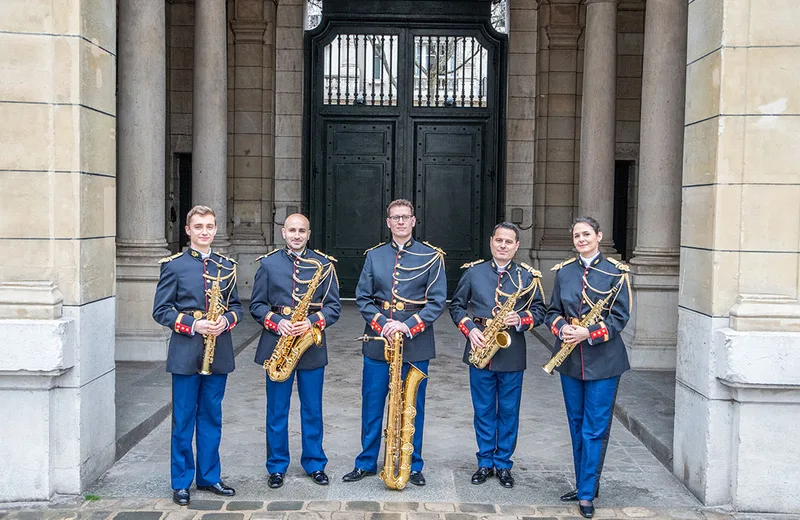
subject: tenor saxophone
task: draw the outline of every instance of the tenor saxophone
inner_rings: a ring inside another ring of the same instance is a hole
[[[301,336],[281,336],[278,341],[270,358],[264,361],[263,366],[272,381],[281,382],[287,380],[302,356],[311,345],[322,346],[322,333],[319,327],[315,325]],[[317,269],[308,285],[308,290],[298,304],[290,318],[291,324],[307,320],[309,307],[313,296],[322,279],[322,275],[324,267],[321,262],[314,259],[305,259],[298,257],[299,260],[312,264]]]
[[[600,300],[592,305],[590,310],[582,320],[573,319],[572,325],[576,325],[582,327],[587,327],[596,323],[601,316],[602,312],[615,291],[611,291],[604,299]],[[556,353],[546,364],[542,366],[543,370],[549,374],[552,374],[555,368],[561,365],[575,348],[578,343],[572,342],[563,342],[560,348]]]
[[[398,490],[404,489],[410,477],[412,455],[414,450],[413,437],[415,430],[414,422],[416,415],[415,403],[419,385],[427,376],[414,365],[410,365],[404,382],[402,378],[403,334],[397,331],[392,337],[390,342],[384,337],[361,336],[355,340],[360,341],[381,340],[384,344],[384,355],[389,364],[389,400],[385,433],[385,450],[384,464],[380,477],[388,488]]]
[[[209,303],[206,319],[211,322],[216,322],[225,311],[225,308],[222,302],[222,295],[220,283],[221,277],[219,271],[217,276],[213,278],[211,288],[208,292]],[[199,373],[203,375],[210,375],[211,371],[210,367],[214,359],[216,340],[216,335],[209,334],[204,336],[204,352],[201,366]]]

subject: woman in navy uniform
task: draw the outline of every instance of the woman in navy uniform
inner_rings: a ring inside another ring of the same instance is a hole
[[[293,383],[296,375],[300,405],[302,440],[301,466],[317,485],[326,485],[330,482],[324,470],[328,461],[322,446],[323,434],[322,397],[325,367],[328,362],[324,330],[338,320],[340,312],[339,288],[334,266],[329,257],[306,247],[310,234],[309,220],[303,214],[293,214],[286,218],[281,232],[288,247],[262,255],[255,278],[249,311],[255,319],[264,326],[254,360],[259,365],[270,359],[280,336],[299,336],[315,326],[322,330],[322,346],[310,346],[301,357],[296,368],[285,381],[275,382],[266,376],[267,407],[266,424],[268,486],[272,488],[281,488],[290,461],[289,448],[288,419]],[[306,295],[309,283],[318,268],[309,260],[315,260],[322,265],[322,278],[311,300],[307,320],[292,324],[291,317],[298,303]]]
[[[188,212],[185,230],[190,239],[190,250],[161,259],[161,272],[154,299],[153,318],[160,324],[172,329],[166,368],[172,375],[172,396],[171,479],[174,501],[180,505],[188,505],[190,501],[189,487],[195,479],[195,459],[192,448],[192,439],[196,429],[197,489],[211,491],[218,495],[233,496],[236,492],[221,481],[219,449],[222,424],[222,403],[228,374],[234,370],[234,353],[230,331],[242,319],[243,311],[236,287],[235,261],[210,249],[217,230],[214,210],[205,206],[195,206]],[[225,313],[213,322],[205,318],[208,308],[207,291],[211,288],[212,280],[219,277]],[[199,375],[204,353],[204,336],[216,336],[216,343],[210,375]]]
[[[510,471],[513,464],[511,460],[517,441],[523,375],[526,368],[526,344],[524,333],[543,323],[546,311],[540,281],[541,273],[524,263],[516,264],[513,259],[519,247],[519,229],[513,223],[503,222],[494,227],[490,240],[491,262],[478,261],[461,266],[467,269],[460,280],[450,305],[450,316],[467,339],[463,361],[469,365],[470,387],[474,412],[474,425],[478,447],[478,468],[470,480],[474,484],[481,484],[496,472],[501,485],[508,488],[513,487],[514,481]],[[483,348],[485,341],[483,330],[505,302],[515,293],[519,293],[513,310],[503,319],[511,339],[510,345],[497,351],[485,368],[477,368],[468,361],[474,348]],[[473,317],[468,316],[468,305],[472,306]]]
[[[630,368],[625,346],[620,335],[629,320],[631,298],[627,266],[611,258],[603,257],[599,248],[603,235],[598,222],[590,217],[575,218],[571,229],[572,239],[578,255],[552,267],[556,272],[555,283],[546,321],[556,338],[554,352],[560,349],[562,342],[577,343],[574,349],[557,370],[560,374],[572,444],[576,481],[576,489],[561,496],[562,501],[579,501],[579,509],[582,516],[590,518],[594,515],[593,499],[598,496],[599,482],[612,421],[614,406],[620,375]],[[602,312],[598,320],[583,327],[580,323],[594,305],[602,305]]]
[[[365,261],[356,290],[356,303],[366,323],[365,334],[371,335],[378,334],[390,339],[396,331],[404,334],[402,378],[405,378],[410,362],[427,375],[429,360],[435,358],[435,348],[433,323],[443,311],[446,299],[446,280],[442,250],[412,238],[412,231],[416,222],[412,203],[404,199],[398,199],[388,205],[386,223],[392,234],[392,242],[380,244],[367,251]],[[380,449],[384,407],[389,390],[389,366],[384,357],[384,343],[378,340],[363,343],[362,412],[361,452],[356,459],[354,469],[342,477],[344,482],[352,482],[377,473],[377,460]],[[427,379],[423,379],[418,389],[416,400],[415,432],[413,438],[414,449],[409,482],[418,486],[424,485],[422,450],[425,398]]]

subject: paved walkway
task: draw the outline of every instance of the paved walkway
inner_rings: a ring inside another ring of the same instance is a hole
[[[256,343],[249,344],[237,358],[237,370],[230,377],[224,405],[224,426],[221,452],[224,481],[237,489],[236,501],[222,502],[209,493],[193,491],[191,509],[179,509],[170,501],[169,468],[170,420],[166,420],[123,457],[88,491],[98,501],[51,503],[48,509],[9,510],[8,518],[34,518],[151,519],[204,519],[314,518],[383,520],[460,520],[538,517],[564,518],[577,517],[577,507],[560,504],[557,496],[573,487],[571,449],[558,377],[546,375],[539,367],[550,354],[536,338],[529,336],[529,369],[525,374],[520,433],[512,472],[517,482],[513,489],[503,489],[494,478],[479,487],[468,483],[476,464],[467,368],[460,360],[464,341],[446,314],[436,323],[438,356],[431,364],[426,413],[424,452],[427,487],[409,486],[401,492],[387,490],[378,477],[369,477],[357,483],[342,483],[341,476],[350,470],[360,449],[360,398],[361,362],[360,345],[351,339],[363,332],[363,322],[352,304],[345,304],[342,320],[329,330],[330,364],[327,369],[324,399],[325,442],[331,486],[315,486],[299,466],[300,442],[298,400],[293,398],[290,426],[291,463],[283,489],[268,489],[265,466],[265,376],[262,368],[252,363]],[[597,507],[597,518],[728,518],[702,507],[691,493],[628,431],[614,421]]]

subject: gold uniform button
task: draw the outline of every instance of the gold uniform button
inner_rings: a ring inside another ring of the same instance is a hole
[[[195,310],[193,313],[193,317],[198,320],[202,318],[203,316],[203,312],[199,310]]]
[[[292,310],[291,307],[287,306],[284,306],[282,310],[282,313],[285,314],[291,314]]]
[[[384,301],[383,304],[383,309],[385,310],[389,310],[390,306],[391,306],[389,302],[388,301]]]
[[[399,311],[403,311],[405,308],[404,302],[400,301],[395,304],[395,308]]]

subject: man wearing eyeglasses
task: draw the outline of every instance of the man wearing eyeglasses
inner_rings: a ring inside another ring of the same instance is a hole
[[[392,235],[391,243],[384,243],[367,250],[365,262],[356,290],[356,300],[359,310],[366,322],[365,334],[391,338],[397,331],[405,335],[403,349],[403,378],[411,363],[427,375],[429,360],[435,358],[435,351],[433,323],[443,311],[446,297],[446,278],[442,250],[424,242],[415,241],[411,235],[416,222],[413,205],[408,200],[398,199],[388,205],[386,223]],[[384,407],[389,390],[389,366],[384,356],[384,344],[380,340],[363,343],[361,454],[356,459],[354,469],[342,477],[344,482],[353,482],[377,473],[377,461],[380,449]],[[426,483],[423,474],[422,443],[424,419],[424,408],[427,379],[423,379],[417,392],[413,442],[414,449],[409,480],[413,485],[422,486]]]

